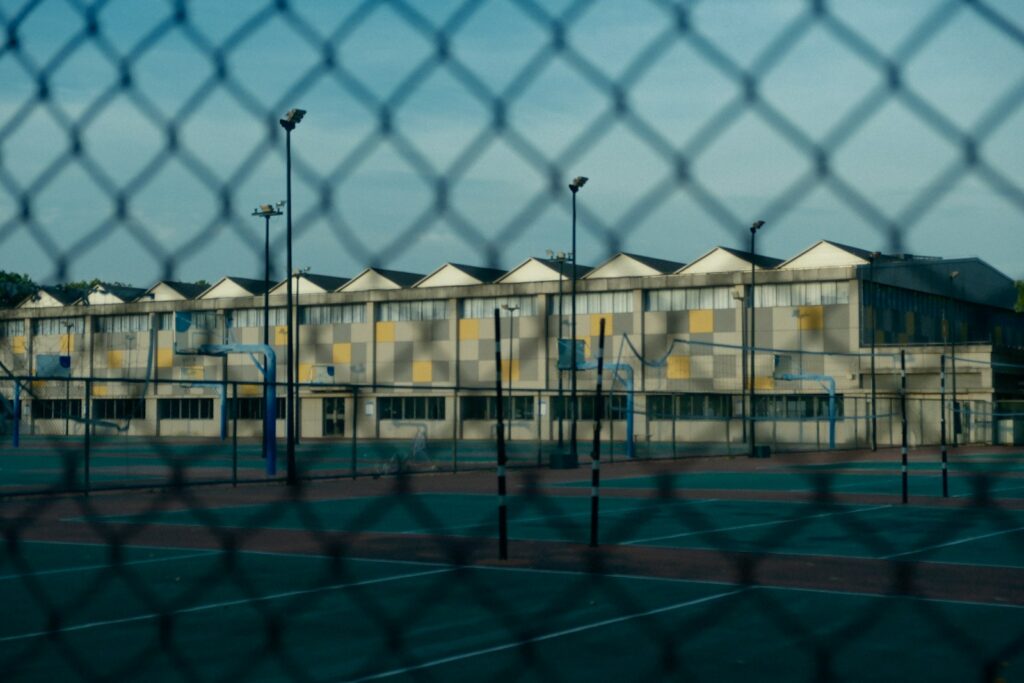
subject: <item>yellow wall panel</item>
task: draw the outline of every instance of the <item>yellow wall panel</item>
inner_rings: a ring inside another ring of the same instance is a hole
[[[26,353],[26,342],[24,336],[19,335],[11,337],[11,349],[13,354],[22,354]]]
[[[111,369],[119,369],[123,368],[123,351],[119,350],[111,350],[107,352],[107,367]]]
[[[193,365],[191,366],[187,366],[183,368],[183,376],[189,380],[200,380],[204,379],[204,367],[200,365]]]
[[[173,364],[173,350],[169,348],[158,348],[157,353],[157,368],[170,368]]]
[[[773,377],[769,376],[756,376],[754,379],[754,386],[756,390],[773,390],[775,387],[775,381]]]
[[[347,342],[339,342],[332,345],[332,362],[335,364],[347,364],[351,363],[351,352],[352,350],[351,343]]]
[[[459,340],[471,341],[479,339],[479,319],[461,319],[459,322]]]
[[[501,366],[502,379],[506,384],[507,389],[507,382],[518,380],[520,376],[520,362],[517,358],[511,362],[511,377],[509,376],[510,370],[510,364],[508,359],[502,359]]]
[[[600,321],[605,319],[605,337],[613,335],[613,320],[611,314],[592,314],[590,317],[590,336],[594,337],[595,343],[599,340],[600,334]]]
[[[432,361],[413,361],[412,370],[413,382],[432,382]]]
[[[822,330],[824,326],[824,306],[801,306],[799,309],[799,323],[800,329],[809,331]]]
[[[274,336],[273,345],[282,346],[287,346],[287,326],[282,325],[274,326]]]
[[[702,309],[700,310],[693,310],[689,311],[689,333],[711,333],[714,331],[713,318],[713,310]]]
[[[97,384],[92,387],[92,396],[97,397],[104,397],[108,395],[108,386],[105,384]]]
[[[60,353],[63,355],[71,355],[75,350],[74,335],[65,334],[60,336]]]
[[[390,321],[384,322],[376,322],[376,342],[395,342],[395,323]]]
[[[691,375],[691,358],[688,356],[671,356],[668,358],[667,371],[667,379],[689,379]]]
[[[252,384],[240,384],[238,387],[238,395],[242,397],[255,397],[262,396],[263,392],[263,386]]]
[[[298,370],[298,382],[311,382],[313,377],[313,365],[306,363],[300,363]]]
[[[45,388],[47,383],[45,380],[33,380],[31,384],[32,389],[37,391]]]

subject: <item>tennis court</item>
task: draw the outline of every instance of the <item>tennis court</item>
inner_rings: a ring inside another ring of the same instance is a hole
[[[0,551],[0,597],[9,608],[0,630],[0,664],[13,680],[55,680],[75,677],[338,680],[479,678],[636,680],[661,678],[668,669],[695,680],[979,680],[1012,680],[1024,670],[1019,644],[1024,592],[1024,509],[1019,496],[942,499],[935,490],[899,504],[899,471],[872,455],[831,463],[807,456],[761,461],[733,457],[606,466],[600,501],[600,548],[587,548],[590,514],[589,470],[511,472],[508,502],[509,561],[498,561],[495,474],[481,471],[312,482],[297,491],[275,484],[162,491],[120,491],[85,497],[10,499],[3,506],[7,540]],[[953,471],[966,480],[996,472],[1001,483],[1016,476],[1019,455],[959,456]],[[910,481],[931,487],[935,468],[928,456],[913,460]],[[822,480],[841,487],[833,496],[821,496]]]

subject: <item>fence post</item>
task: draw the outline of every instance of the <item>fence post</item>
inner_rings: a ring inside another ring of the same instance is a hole
[[[591,521],[590,547],[598,547],[598,541],[600,468],[601,428],[603,405],[603,379],[604,357],[605,331],[606,319],[602,317],[599,324],[599,343],[597,355],[597,387],[595,399],[595,409],[594,432],[591,457],[592,461]]]
[[[540,411],[542,400],[541,390],[537,390],[536,397],[534,415],[536,423],[536,431],[537,451],[536,449],[537,465],[538,468],[542,467],[542,422]]]
[[[906,404],[906,389],[907,383],[905,349],[900,349],[900,397],[901,419],[901,467],[902,501],[904,504],[908,502],[908,426]]]
[[[237,484],[238,456],[238,387],[237,382],[232,382],[232,400],[231,405],[232,427],[232,486],[236,488]],[[264,445],[267,440],[264,439]]]
[[[946,357],[944,353],[940,357],[940,439],[942,470],[942,493],[943,497],[948,497],[948,480],[947,457],[947,428],[946,415],[945,392],[945,379]]]
[[[508,559],[507,516],[506,493],[506,455],[505,450],[504,427],[503,394],[501,376],[501,358],[500,309],[494,308],[494,314],[496,385],[497,455],[498,520],[499,528],[499,559],[504,560]]]
[[[90,404],[91,390],[91,378],[86,378],[84,386],[83,408],[84,412],[84,481],[85,495],[89,496],[91,485],[91,418]],[[69,414],[70,412],[70,404],[65,405]]]
[[[459,404],[458,387],[455,387],[453,395],[453,408],[452,413],[453,417],[452,440],[452,473],[458,472],[458,443],[459,435],[458,430],[460,418]]]
[[[352,427],[351,450],[351,476],[354,480],[357,476],[357,429],[360,413],[358,385],[352,386],[353,392]]]

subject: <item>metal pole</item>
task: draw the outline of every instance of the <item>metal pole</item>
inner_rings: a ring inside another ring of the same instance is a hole
[[[507,514],[506,493],[506,458],[503,421],[504,417],[503,404],[503,394],[501,382],[501,374],[500,313],[499,308],[494,308],[496,379],[497,455],[498,520],[499,530],[499,559],[508,560]]]
[[[900,367],[901,371],[900,394],[901,420],[901,466],[902,500],[904,504],[908,502],[908,430],[906,398],[906,387],[907,383],[906,374],[906,365],[905,350],[901,348],[900,355]]]
[[[755,240],[757,230],[763,225],[763,221],[757,221],[750,227],[751,239],[750,243],[751,263],[751,286],[749,307],[750,311],[750,374],[749,378],[750,384],[749,392],[750,402],[750,413],[749,417],[750,423],[750,457],[755,457],[756,453],[755,405],[756,381],[755,346],[756,310],[755,306],[756,302],[756,253]]]
[[[958,435],[963,426],[961,411],[958,406],[957,399],[957,382],[956,359],[956,338],[951,336],[950,348],[951,352],[951,401],[953,422],[952,437],[952,447],[956,448],[958,445]]]
[[[288,358],[286,380],[287,399],[286,403],[287,445],[286,449],[287,467],[287,484],[293,487],[297,482],[296,462],[295,455],[294,391],[293,302],[292,269],[293,241],[291,159],[291,143],[290,138],[293,127],[286,127],[286,197],[287,215],[286,238],[286,273],[287,280],[286,291],[287,301],[286,305],[287,327],[287,354]]]
[[[948,479],[947,456],[947,432],[946,415],[945,392],[945,375],[946,357],[943,353],[940,358],[940,438],[942,470],[942,487],[943,497],[948,497]]]
[[[563,429],[565,406],[563,390],[563,371],[560,366],[560,343],[563,332],[563,323],[564,297],[563,293],[564,285],[563,267],[565,260],[564,255],[559,260],[559,268],[558,327],[556,349],[556,354],[558,358],[556,362],[556,366],[558,374],[558,403],[559,407],[558,424],[558,447],[560,451],[564,448]]]
[[[236,382],[232,384],[232,486],[237,487],[238,455],[238,386]],[[267,422],[264,419],[264,428]],[[267,440],[264,439],[264,446]]]
[[[871,445],[872,451],[877,451],[877,397],[876,374],[876,347],[877,325],[877,293],[874,281],[874,267],[877,254],[873,254],[870,261],[870,281],[869,286],[871,294],[871,308],[870,351],[871,373]]]
[[[572,279],[571,294],[571,345],[570,394],[570,459],[573,467],[578,461],[577,422],[577,308],[576,294],[577,290],[577,262],[576,229],[577,216],[576,197],[579,188],[574,189],[570,186],[572,190],[572,227],[571,246],[572,266],[571,275]]]
[[[598,547],[599,497],[600,475],[601,422],[603,406],[603,362],[606,320],[602,317],[599,324],[599,344],[597,352],[597,390],[595,400],[595,411],[594,432],[591,457],[592,461],[591,519],[590,547]]]
[[[263,311],[264,315],[263,328],[263,345],[269,346],[269,310],[270,268],[269,233],[270,214],[264,215],[265,221],[264,277],[264,292]],[[263,388],[264,410],[264,418],[262,426],[263,432],[261,455],[265,459],[267,455],[267,442],[269,431],[269,425],[265,415],[269,392],[267,383],[266,360],[264,358]]]
[[[84,387],[84,415],[85,419],[84,424],[84,483],[85,495],[89,495],[91,484],[91,432],[90,411],[91,379],[86,377]]]
[[[354,480],[357,476],[357,429],[359,414],[360,414],[359,407],[358,386],[353,386],[352,417],[351,423],[352,427],[351,452],[351,475]]]

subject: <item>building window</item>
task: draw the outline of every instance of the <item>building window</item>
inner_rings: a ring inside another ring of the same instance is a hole
[[[157,329],[160,331],[168,331],[173,329],[174,325],[174,313],[170,312],[162,312],[156,314],[156,319]]]
[[[737,304],[733,297],[733,287],[704,287],[702,288],[685,288],[648,291],[646,297],[646,310],[650,312],[721,309],[735,308]]]
[[[213,419],[213,398],[160,398],[158,402],[158,418],[162,420],[207,419]]]
[[[0,337],[24,336],[24,320],[18,319],[16,320],[6,320],[0,321]]]
[[[261,398],[246,397],[237,399],[237,419],[242,420],[262,420],[264,416],[265,399]],[[286,399],[283,397],[276,397],[276,419],[284,419],[286,415]],[[236,399],[228,399],[228,413],[229,417],[235,417]]]
[[[31,417],[34,419],[63,419],[68,417],[75,418],[81,418],[82,414],[82,402],[78,399],[71,399],[70,401],[63,399],[33,399],[31,403]]]
[[[70,333],[79,335],[84,333],[84,318],[45,318],[34,320],[32,324],[33,335],[64,335]]]
[[[380,419],[403,420],[445,420],[445,397],[436,397],[412,396],[410,397],[382,397],[378,399],[378,414]]]
[[[808,282],[802,283],[763,284],[756,286],[756,306],[765,308],[776,307],[831,305],[849,304],[849,287],[847,282]]]
[[[308,306],[300,309],[299,314],[300,325],[321,325],[362,323],[366,322],[366,304],[340,304],[338,305]]]
[[[97,419],[111,419],[115,420],[138,419],[144,419],[146,415],[146,404],[145,399],[133,398],[125,399],[94,399],[92,404],[93,416]]]
[[[449,318],[447,300],[427,300],[425,301],[404,301],[382,302],[377,306],[378,314],[378,320],[383,322],[392,321],[402,321],[440,320]]]
[[[614,292],[591,292],[577,293],[576,300],[576,309],[578,315],[602,313],[629,313],[633,311],[633,291],[616,291]],[[559,315],[559,294],[549,297],[549,315]],[[565,294],[562,312],[565,315],[570,315],[572,310],[572,297]]]
[[[686,394],[653,394],[647,396],[647,414],[649,420],[694,419],[730,419],[733,415],[733,396],[729,394],[699,393],[688,393]]]
[[[816,420],[829,419],[829,398],[827,394],[776,394],[755,394],[754,413],[755,417],[770,418],[781,420]],[[841,395],[835,395],[835,414],[837,418],[842,418],[844,414],[843,399]]]
[[[98,333],[123,333],[148,331],[150,327],[149,318],[148,314],[132,314],[130,315],[123,315],[101,316],[94,318],[94,331]]]
[[[501,310],[502,316],[506,316],[510,312],[502,309],[503,305],[513,307],[517,310],[511,311],[512,315],[516,317],[529,316],[534,316],[538,315],[537,296],[511,296],[505,297],[468,298],[461,301],[463,319],[474,319],[493,318],[495,308]]]
[[[461,398],[460,413],[463,420],[497,420],[497,399],[493,396],[467,396]],[[532,420],[534,416],[534,401],[532,396],[514,396],[512,403],[513,411],[510,415],[508,397],[503,397],[502,403],[503,411],[503,417],[518,420]]]
[[[233,328],[262,328],[264,324],[264,317],[262,308],[252,308],[250,309],[237,309],[231,312],[231,323]],[[287,309],[282,307],[269,308],[269,316],[271,326],[282,326],[287,324]]]
[[[603,401],[602,420],[625,420],[628,414],[627,405],[627,396],[623,394],[611,394],[604,397]],[[593,420],[595,414],[596,396],[592,395],[576,397],[579,408],[578,415],[578,420]],[[570,397],[560,397],[555,396],[551,398],[552,415],[553,419],[569,419]]]

